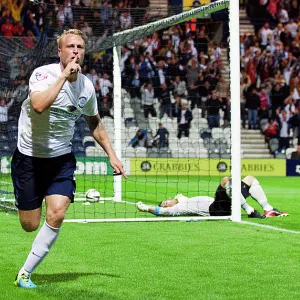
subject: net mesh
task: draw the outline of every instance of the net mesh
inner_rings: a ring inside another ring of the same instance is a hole
[[[139,201],[154,204],[180,193],[189,196],[207,195],[213,196],[220,178],[229,173],[230,143],[229,114],[229,73],[227,64],[228,12],[224,10],[214,13],[207,11],[197,19],[187,17],[185,22],[175,25],[184,20],[177,16],[183,7],[154,7],[148,4],[141,8],[117,7],[108,1],[100,7],[85,7],[74,5],[30,4],[27,11],[29,18],[36,18],[36,24],[41,10],[47,12],[41,26],[29,26],[30,22],[24,23],[24,36],[1,37],[0,60],[0,80],[1,96],[8,110],[7,120],[1,123],[1,143],[0,207],[6,210],[13,206],[10,200],[14,198],[10,175],[10,159],[17,142],[18,118],[21,106],[28,93],[28,80],[34,68],[45,64],[58,62],[56,38],[63,30],[71,27],[83,30],[88,36],[83,72],[94,84],[97,93],[99,113],[111,139],[114,143],[113,96],[113,58],[112,45],[121,46],[120,66],[122,77],[122,157],[127,170],[130,174],[129,179],[122,184],[122,203],[105,201],[114,197],[112,170],[105,153],[93,140],[84,119],[80,119],[76,122],[75,133],[72,141],[73,149],[78,161],[76,175],[77,187],[76,202],[68,213],[68,218],[82,219],[150,217],[137,211],[135,203]],[[85,193],[90,187],[101,191],[101,203],[80,202],[85,199]],[[192,117],[186,119],[188,126],[181,126],[181,118],[178,114],[183,105],[188,107]],[[216,89],[219,103],[209,104],[209,98]],[[168,131],[165,141],[159,130],[160,126]],[[138,27],[158,20],[152,27]],[[174,26],[166,27],[167,21],[160,22],[163,18]],[[142,130],[142,138],[136,135],[138,130]],[[213,111],[220,117],[210,118]],[[162,103],[170,101],[167,106]]]

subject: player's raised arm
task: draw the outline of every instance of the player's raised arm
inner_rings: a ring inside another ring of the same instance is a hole
[[[126,179],[127,177],[122,164],[116,155],[116,154],[110,142],[108,135],[102,122],[98,113],[96,116],[85,116],[85,118],[92,133],[92,135],[97,142],[104,150],[107,154],[110,160],[110,163],[116,174],[122,174]]]
[[[71,79],[71,77],[81,71],[81,67],[78,63],[78,58],[76,55],[68,64],[56,81],[48,88],[42,91],[36,91],[31,93],[30,97],[32,106],[35,112],[39,113],[43,112],[51,106],[57,97],[63,86],[66,81]]]

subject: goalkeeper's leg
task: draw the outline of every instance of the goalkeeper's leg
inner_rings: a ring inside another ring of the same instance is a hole
[[[267,198],[259,182],[255,177],[251,176],[246,176],[242,181],[248,185],[250,187],[249,192],[252,198],[254,198],[260,205],[263,209],[265,211],[269,211],[273,209],[273,207],[268,203]]]

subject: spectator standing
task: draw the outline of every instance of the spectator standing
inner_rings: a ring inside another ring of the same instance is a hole
[[[124,10],[121,15],[119,20],[120,22],[121,29],[128,29],[132,27],[132,19],[130,14],[128,10]]]
[[[157,131],[155,137],[154,135],[154,140],[158,135],[159,137],[159,142],[158,147],[161,148],[165,147],[167,146],[169,133],[167,129],[164,127],[162,123],[159,123],[159,129]]]
[[[207,107],[207,111],[208,115],[207,117],[209,126],[210,129],[221,126],[220,125],[219,123],[220,119],[220,113],[219,111],[221,107],[222,103],[222,99],[218,97],[216,92],[217,91],[213,90],[206,103]]]
[[[290,126],[289,122],[290,116],[286,111],[282,110],[280,114],[280,110],[279,107],[276,111],[277,114],[276,119],[276,120],[279,125],[279,146],[278,151],[287,150],[285,149],[289,148],[290,142]]]
[[[167,114],[170,119],[172,116],[172,105],[170,97],[170,91],[166,84],[165,83],[161,85],[161,88],[159,96],[160,108],[160,113],[159,118],[162,119],[165,113]]]
[[[250,93],[246,96],[246,109],[248,109],[248,129],[256,129],[257,122],[257,118],[258,110],[260,106],[260,99],[256,88],[253,88]]]
[[[10,18],[6,18],[5,21],[5,22],[1,27],[1,31],[4,37],[13,37],[13,25]]]
[[[208,80],[207,79],[204,83],[204,84],[199,83],[199,92],[200,100],[198,104],[198,107],[201,107],[201,117],[204,118],[205,118],[207,109],[207,102],[208,98],[211,93],[212,89],[213,90]]]
[[[268,139],[277,138],[278,136],[278,124],[274,118],[270,118],[269,121],[268,127],[266,129],[264,133],[266,138],[266,141],[270,140]]]
[[[110,92],[110,90],[112,87],[113,86],[110,80],[109,79],[109,75],[106,73],[104,73],[102,78],[99,79],[99,84],[101,91],[101,93],[103,97],[107,96]]]
[[[261,49],[264,50],[270,42],[273,37],[273,31],[269,28],[269,24],[267,21],[260,30],[259,32],[259,36],[261,40]]]
[[[182,107],[183,108],[179,109],[177,116],[178,128],[178,136],[177,134],[178,139],[180,139],[182,134],[183,131],[185,136],[185,137],[189,137],[189,134],[190,124],[193,118],[192,116],[192,112],[188,109],[188,105],[187,101],[182,101]]]
[[[187,91],[186,84],[184,80],[181,80],[180,76],[176,76],[175,79],[175,81],[171,80],[171,81],[173,92],[174,97],[186,97],[188,93]]]
[[[112,106],[112,102],[110,101],[108,96],[104,96],[98,105],[99,114],[101,118],[105,117],[109,117],[113,119],[113,117],[111,113]]]
[[[8,122],[8,112],[9,108],[13,105],[14,101],[14,99],[11,99],[7,104],[5,100],[5,99],[1,97],[0,100],[0,123],[2,123],[3,124]]]
[[[280,109],[283,105],[284,101],[286,97],[286,94],[283,88],[280,83],[276,83],[271,92],[271,97],[272,113],[272,117],[275,117],[276,115],[276,111],[280,106]]]
[[[152,117],[156,117],[157,115],[156,111],[154,107],[156,100],[154,93],[154,90],[151,83],[146,84],[146,82],[141,88],[142,102],[144,110],[144,117],[147,118],[150,113]]]

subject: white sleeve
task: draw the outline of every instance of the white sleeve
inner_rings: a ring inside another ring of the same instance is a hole
[[[42,91],[46,89],[53,84],[56,80],[56,78],[51,71],[44,67],[41,67],[34,70],[29,80],[29,96],[32,92],[41,91]]]
[[[93,90],[90,97],[84,106],[83,109],[82,113],[87,116],[95,116],[99,113],[98,112],[97,100],[94,88]]]
[[[164,215],[177,216],[183,214],[183,211],[180,209],[179,209],[178,205],[175,205],[171,207],[161,207],[159,206],[155,207],[154,214],[157,215]]]

